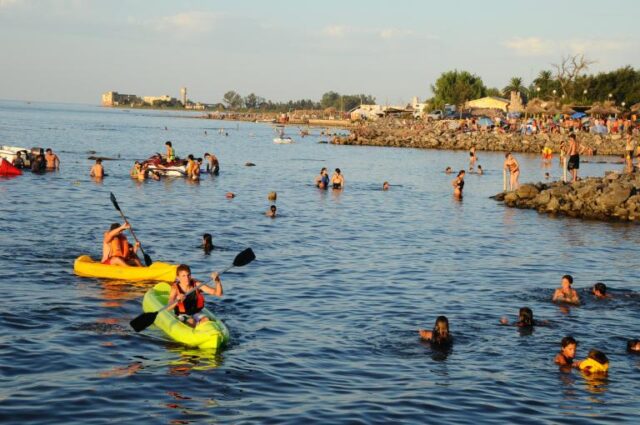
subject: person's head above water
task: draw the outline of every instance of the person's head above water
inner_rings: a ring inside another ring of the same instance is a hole
[[[446,167],[445,172],[445,173],[449,174],[453,171],[451,167],[450,166]]]
[[[320,174],[322,174],[326,172],[327,170],[327,168],[326,167],[322,167],[320,171]]]
[[[338,168],[336,168],[335,171],[337,174],[341,174],[341,170]]]
[[[276,205],[271,205],[270,207],[270,211],[274,214],[276,213],[277,209]]]
[[[593,295],[599,298],[601,298],[606,297],[607,293],[607,285],[601,282],[598,282],[593,286],[592,291]]]
[[[166,141],[165,144],[166,146],[171,147],[172,147],[172,142],[170,141]]]
[[[575,355],[576,348],[578,343],[572,336],[565,336],[561,341],[561,352],[565,357],[573,359]]]
[[[460,170],[457,175],[457,177],[464,177],[465,173],[465,170]]]
[[[384,183],[383,181],[383,187],[382,185],[383,190],[388,190],[390,186],[388,182],[389,181],[385,181]]]
[[[640,339],[632,339],[627,342],[627,351],[631,353],[640,353]]]
[[[530,327],[534,325],[534,321],[532,309],[528,307],[522,307],[519,311],[519,318],[517,324],[518,326],[525,327]]]
[[[449,338],[449,324],[448,320],[446,316],[438,316],[434,325],[433,331],[434,339],[445,339]]]
[[[203,246],[205,249],[209,249],[213,247],[212,240],[212,235],[208,233],[204,233],[203,236]]]
[[[563,288],[570,288],[573,282],[573,278],[572,276],[567,274],[562,277],[561,282]]]

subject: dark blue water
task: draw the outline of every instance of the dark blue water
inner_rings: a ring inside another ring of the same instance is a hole
[[[640,236],[637,226],[553,218],[531,211],[507,209],[487,198],[502,189],[501,153],[478,153],[487,175],[467,175],[464,201],[454,201],[445,167],[466,168],[467,152],[335,146],[318,143],[320,136],[299,139],[295,145],[273,145],[274,132],[268,125],[198,120],[160,112],[108,110],[99,107],[0,102],[0,144],[52,147],[63,163],[60,172],[0,180],[0,266],[3,294],[0,310],[0,420],[4,423],[303,423],[606,423],[635,421],[640,404],[637,386],[640,359],[625,354],[626,339],[640,336],[637,252]],[[169,342],[158,329],[135,334],[127,322],[141,311],[140,300],[149,285],[74,277],[72,262],[81,253],[99,257],[101,233],[119,217],[108,199],[113,190],[152,259],[188,263],[200,279],[229,264],[237,252],[250,245],[259,259],[223,276],[225,298],[207,303],[229,326],[234,342],[218,357]],[[165,140],[172,140],[179,155],[214,152],[221,161],[221,175],[193,184],[181,179],[139,183],[127,177],[133,161],[163,150]],[[560,373],[552,362],[561,338],[569,333],[579,339],[578,358],[584,358],[590,348],[601,348],[611,359],[610,377],[602,382],[586,379],[578,372]],[[456,342],[446,356],[419,342],[416,329],[430,328],[439,314],[448,315]],[[564,273],[572,273],[585,302],[580,308],[562,309],[549,302]],[[520,306],[531,306],[537,318],[551,321],[528,336],[498,324],[502,314],[514,320]],[[343,193],[317,191],[311,183],[322,166],[342,168],[347,188]],[[559,177],[559,168],[541,169],[538,157],[519,155],[523,181],[540,180],[546,170]],[[104,162],[108,177],[100,184],[89,179],[89,151],[121,160]],[[611,287],[614,299],[597,303],[582,290],[601,280]],[[224,247],[207,256],[196,248],[204,231],[214,234],[214,244]],[[272,220],[264,216],[269,191],[277,191],[280,217]],[[584,164],[582,175],[600,175],[615,164]],[[393,185],[389,192],[379,190],[385,179]],[[215,131],[222,125],[230,133],[226,138]],[[224,197],[228,190],[238,194],[232,201]]]

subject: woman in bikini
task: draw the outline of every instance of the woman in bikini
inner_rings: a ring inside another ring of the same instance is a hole
[[[331,184],[333,189],[344,189],[344,178],[339,168],[336,168],[334,173],[331,178]]]
[[[454,197],[461,200],[465,181],[464,183],[465,170],[460,170],[456,178],[452,181],[452,185],[454,188]]]
[[[519,184],[518,180],[520,172],[519,165],[517,161],[510,152],[505,155],[504,169],[508,171],[510,175],[510,190],[514,190],[518,188]]]

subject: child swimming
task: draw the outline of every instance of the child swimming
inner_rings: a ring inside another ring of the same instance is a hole
[[[570,367],[574,366],[574,361],[576,350],[577,345],[577,341],[571,336],[567,336],[561,339],[561,350],[556,356],[554,361],[561,367]]]
[[[432,331],[421,329],[419,329],[419,334],[421,339],[430,342],[433,346],[442,348],[447,347],[451,345],[453,341],[452,337],[449,331],[449,323],[447,317],[443,316],[438,316],[435,323],[434,327]]]
[[[513,323],[513,325],[522,328],[531,328],[534,326],[546,325],[547,321],[538,321],[534,320],[533,315],[532,309],[528,307],[522,307],[519,311],[519,316],[517,322]],[[500,320],[500,323],[504,325],[510,325],[508,318],[503,316]]]
[[[602,352],[596,349],[589,350],[588,358],[580,362],[579,362],[578,366],[581,371],[590,374],[607,374],[609,366],[609,361],[606,355]]]
[[[611,298],[611,295],[607,294],[607,287],[604,283],[600,282],[597,282],[592,288],[592,294],[598,299],[604,299]]]
[[[563,275],[561,282],[561,288],[556,289],[553,296],[552,301],[555,302],[572,304],[579,305],[580,301],[578,294],[571,286],[573,282],[573,277],[570,275]]]
[[[627,342],[627,351],[630,353],[636,354],[640,354],[640,339],[632,339]]]

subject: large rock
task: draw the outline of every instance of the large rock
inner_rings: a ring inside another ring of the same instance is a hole
[[[624,203],[631,195],[631,188],[619,185],[614,185],[616,186],[611,186],[601,195],[596,200],[597,204],[609,210]]]
[[[537,194],[538,196],[539,191],[537,187],[535,185],[531,184],[525,184],[521,186],[515,192],[517,197],[521,199],[530,199],[535,198]]]

